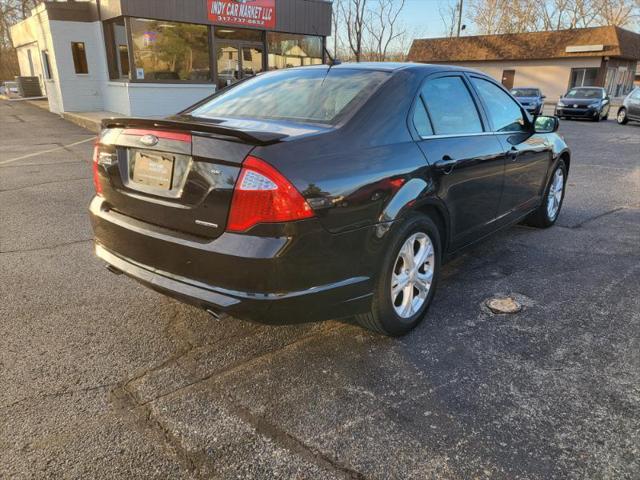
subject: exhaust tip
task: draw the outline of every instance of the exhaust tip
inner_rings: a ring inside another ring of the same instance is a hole
[[[221,318],[220,314],[209,308],[205,308],[205,311],[212,316],[215,320],[219,321]]]
[[[123,272],[117,268],[112,265],[108,264],[107,263],[106,268],[107,270],[116,275],[120,275],[124,273]]]

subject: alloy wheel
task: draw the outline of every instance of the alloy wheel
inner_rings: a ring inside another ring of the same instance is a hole
[[[558,214],[563,193],[564,187],[564,175],[562,169],[558,168],[555,173],[551,184],[549,190],[547,198],[547,213],[549,220],[554,220]]]
[[[425,232],[417,232],[409,237],[402,246],[394,263],[391,282],[391,299],[395,312],[402,318],[409,318],[416,314],[423,306],[428,296],[432,284],[435,266],[435,252],[432,241]]]
[[[622,109],[618,112],[617,119],[618,123],[622,123],[624,122],[626,117],[626,113],[624,109]]]

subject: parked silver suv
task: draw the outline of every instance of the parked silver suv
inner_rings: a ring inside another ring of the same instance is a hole
[[[640,121],[640,87],[637,87],[628,94],[625,98],[622,105],[619,109],[616,117],[618,124],[624,125],[629,121]]]

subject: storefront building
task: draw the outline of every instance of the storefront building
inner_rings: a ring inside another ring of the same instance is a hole
[[[621,97],[632,89],[640,54],[640,35],[614,26],[592,28],[496,35],[467,36],[456,38],[415,39],[409,53],[409,60],[417,62],[453,64],[481,70],[503,83],[507,88],[520,87],[539,87],[550,101],[555,101],[570,88],[584,86],[600,86],[605,88],[612,97]]]
[[[325,38],[331,34],[331,2],[326,0],[94,0],[88,1],[43,2],[34,9],[31,16],[11,28],[11,36],[18,53],[21,76],[38,76],[52,112],[108,111],[132,116],[160,116],[174,113],[198,101],[225,86],[262,71],[325,63]]]

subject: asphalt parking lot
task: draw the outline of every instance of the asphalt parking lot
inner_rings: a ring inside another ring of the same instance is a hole
[[[561,131],[574,151],[566,198],[557,226],[546,231],[514,226],[448,263],[427,320],[408,336],[398,339],[383,338],[344,322],[333,321],[292,326],[260,326],[228,317],[216,322],[205,313],[155,293],[126,278],[109,273],[93,255],[87,207],[92,195],[90,133],[26,103],[0,101],[0,478],[341,478],[638,479],[640,464],[640,125],[562,121]],[[524,304],[523,312],[508,316],[493,315],[483,308],[483,301],[497,294],[512,294]]]

